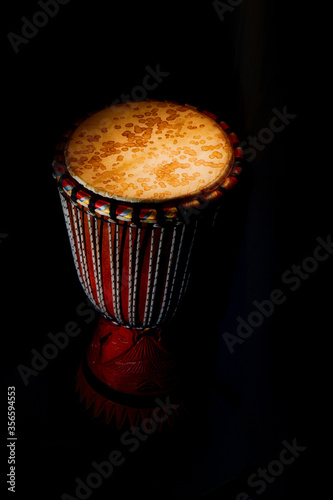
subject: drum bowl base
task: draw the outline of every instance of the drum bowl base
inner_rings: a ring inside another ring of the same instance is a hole
[[[160,430],[164,427],[173,427],[177,418],[184,412],[185,408],[180,396],[180,390],[175,359],[162,345],[161,332],[158,328],[142,331],[115,325],[101,316],[100,320],[91,343],[88,349],[86,359],[81,362],[76,379],[76,389],[79,393],[80,399],[92,413],[94,417],[100,417],[107,423],[112,422],[116,427],[145,425],[147,428]]]

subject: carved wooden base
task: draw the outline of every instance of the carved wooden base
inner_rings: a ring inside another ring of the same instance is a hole
[[[125,425],[134,427],[141,425],[159,430],[164,426],[173,426],[176,420],[184,410],[184,406],[179,397],[179,387],[175,361],[172,355],[162,345],[160,330],[154,330],[140,331],[115,325],[101,317],[90,346],[87,353],[87,359],[83,361],[77,373],[76,388],[80,395],[80,399],[92,412],[95,417],[102,417],[106,423],[113,422],[118,429]]]

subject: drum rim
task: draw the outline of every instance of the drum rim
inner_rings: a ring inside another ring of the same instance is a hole
[[[237,136],[231,129],[227,123],[211,112],[189,104],[176,103],[201,112],[214,120],[228,136],[233,152],[230,171],[220,183],[210,191],[185,198],[174,198],[167,202],[163,201],[157,202],[131,202],[105,197],[90,190],[74,179],[68,171],[65,160],[65,148],[70,136],[79,125],[89,117],[101,110],[95,110],[73,124],[62,136],[56,148],[56,152],[52,164],[53,176],[56,180],[59,188],[71,201],[94,214],[103,216],[107,219],[132,222],[159,223],[184,219],[184,215],[191,211],[195,213],[200,213],[202,209],[221,198],[236,185],[243,168],[243,153]],[[166,100],[163,102],[172,102]]]

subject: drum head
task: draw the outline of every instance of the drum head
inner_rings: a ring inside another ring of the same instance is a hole
[[[235,184],[241,171],[240,161],[242,154],[237,138],[225,123],[212,114],[187,105],[181,105],[175,102],[141,101],[113,105],[93,113],[70,130],[61,144],[53,168],[61,189],[75,201],[100,214],[123,220],[141,219],[151,223],[163,219],[178,219],[183,211],[218,198]]]

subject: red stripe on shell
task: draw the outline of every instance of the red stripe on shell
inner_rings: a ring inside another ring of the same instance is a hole
[[[104,209],[105,209],[111,205],[105,201],[101,200],[97,200],[95,203],[95,209],[102,209],[100,208],[105,207]]]
[[[243,156],[243,153],[241,148],[239,147],[237,147],[234,152],[235,159],[236,158],[241,158],[242,160]]]
[[[130,214],[125,212],[131,211],[132,213],[132,209],[129,207],[122,205],[118,205],[117,209],[116,210],[116,214],[120,216],[129,216]]]
[[[76,197],[79,201],[80,200],[83,198],[90,198],[90,196],[85,192],[81,190],[79,190],[78,192],[77,190]]]
[[[225,122],[221,121],[220,123],[219,121],[219,126],[224,130],[226,130],[230,128]]]
[[[230,190],[238,181],[237,178],[233,177],[230,177],[226,179],[225,180],[222,184],[222,185],[226,190]]]
[[[202,113],[208,116],[214,120],[216,120],[217,119],[217,115],[214,114],[208,111],[204,111],[206,110],[202,111]]]
[[[73,188],[75,185],[75,183],[69,179],[64,179],[61,184],[63,186],[61,187],[67,188],[65,187],[69,186]]]

